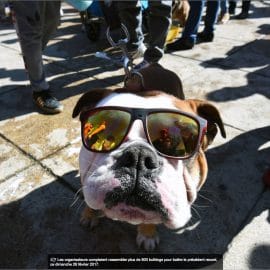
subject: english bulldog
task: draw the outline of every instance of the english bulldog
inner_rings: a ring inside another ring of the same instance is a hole
[[[126,222],[137,225],[137,244],[147,250],[153,250],[159,243],[159,238],[156,228],[157,224],[162,224],[171,229],[177,229],[183,227],[191,217],[191,206],[207,177],[207,162],[204,152],[215,137],[219,129],[223,137],[227,137],[218,109],[207,101],[195,99],[184,99],[181,81],[176,74],[157,65],[152,65],[126,81],[126,87],[115,89],[94,89],[81,96],[76,105],[73,112],[73,117],[80,115],[81,125],[82,146],[79,158],[79,164],[83,195],[87,206],[83,211],[81,218],[81,223],[92,227],[97,225],[99,217],[105,216],[111,219]]]

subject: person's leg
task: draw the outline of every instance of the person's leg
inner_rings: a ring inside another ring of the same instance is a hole
[[[227,0],[222,1],[224,2],[224,9],[223,9],[225,12],[226,13],[230,12],[229,11],[229,1]]]
[[[242,8],[241,13],[236,16],[235,19],[244,19],[248,18],[249,14],[250,4],[251,1],[249,0],[242,0]]]
[[[122,24],[123,23],[127,28],[130,36],[130,41],[127,47],[129,51],[136,50],[141,46],[142,46],[144,38],[142,30],[142,13],[141,8],[140,1],[137,1],[131,0],[129,1],[117,1],[117,7],[119,12],[119,16]]]
[[[235,13],[236,5],[236,1],[238,0],[229,0],[229,13],[232,15],[236,14]]]
[[[188,16],[184,30],[182,34],[181,38],[174,42],[167,45],[166,47],[168,51],[182,50],[191,49],[194,45],[196,43],[197,35],[198,30],[202,15],[203,10],[204,2],[203,0],[198,0],[194,1],[189,1],[190,7],[189,15]]]
[[[50,33],[45,33],[44,26],[45,21],[46,1],[13,1],[13,7],[15,26],[19,39],[26,70],[27,71],[31,87],[33,91],[33,97],[35,102],[44,112],[51,113],[57,113],[62,111],[63,107],[57,100],[50,95],[48,82],[46,81],[46,77],[42,59],[42,55],[43,49],[47,42]],[[57,20],[53,17],[57,12],[51,14],[47,20],[55,21]],[[58,5],[58,17],[59,19],[59,11],[60,5]],[[41,102],[37,103],[37,98]],[[51,25],[49,29],[53,28]],[[58,0],[53,3],[59,2]],[[56,29],[57,25],[54,28]]]
[[[61,1],[45,1],[46,3],[43,19],[44,20],[43,25],[42,45],[42,50],[44,50],[47,44],[54,33],[55,33],[60,22],[60,11]]]
[[[223,14],[227,12],[228,11],[227,0],[221,0],[220,3],[220,13]]]
[[[167,1],[161,0],[160,1],[156,0],[157,1],[149,1],[149,27],[148,25],[149,31],[149,46],[144,55],[144,59],[149,63],[158,62],[162,58],[164,51],[164,47],[169,28],[171,21],[171,16],[172,2],[171,0]]]
[[[242,3],[242,12],[247,12],[248,13],[250,8],[250,4],[251,0],[243,0]]]
[[[218,23],[220,24],[224,24],[228,22],[230,18],[229,9],[229,4],[228,0],[221,0],[220,3],[220,11],[218,19]]]
[[[213,33],[215,28],[214,26],[217,21],[219,6],[219,0],[207,0],[206,13],[205,20],[204,33],[209,34]]]
[[[197,34],[201,19],[204,5],[204,1],[203,0],[200,0],[196,1],[190,1],[190,11],[184,30],[182,34],[182,38],[186,38],[195,43],[196,41]]]
[[[34,91],[40,91],[50,88],[46,80],[42,60],[42,13],[44,2],[36,1],[13,1],[13,7],[15,18],[15,26],[19,39],[22,53],[26,69],[30,82],[31,86]]]
[[[204,30],[197,35],[198,39],[198,43],[207,42],[212,42],[214,38],[214,29],[215,24],[217,21],[219,6],[219,0],[208,0],[207,3],[205,19],[205,23]]]

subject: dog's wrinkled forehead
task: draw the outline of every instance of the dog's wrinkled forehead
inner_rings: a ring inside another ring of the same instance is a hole
[[[99,102],[97,103],[96,107],[111,106],[121,106],[137,108],[162,108],[171,109],[176,108],[173,103],[171,98],[169,96],[165,95],[160,95],[148,97],[147,98],[133,94],[129,93],[112,93],[112,94],[106,97]]]

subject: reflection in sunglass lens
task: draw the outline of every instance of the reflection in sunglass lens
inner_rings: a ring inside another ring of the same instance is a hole
[[[83,140],[85,145],[89,150],[106,152],[117,148],[124,138],[127,132],[131,117],[131,115],[127,112],[116,110],[103,110],[101,111],[95,111],[90,114],[82,124],[82,132]]]
[[[189,156],[193,153],[196,148],[198,142],[199,136],[199,127],[197,122],[193,118],[176,113],[159,112],[161,113],[153,113],[147,116],[147,128],[150,140],[153,145],[160,153],[168,156],[177,157],[183,158]]]

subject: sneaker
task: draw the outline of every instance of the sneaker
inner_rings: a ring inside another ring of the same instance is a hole
[[[229,21],[230,17],[230,15],[227,11],[227,13],[221,13],[218,19],[218,24],[225,24]]]
[[[197,43],[212,42],[214,38],[214,33],[209,33],[201,32],[197,34]]]
[[[166,47],[166,52],[175,51],[188,50],[193,48],[195,44],[195,43],[189,40],[190,39],[183,38],[181,38],[172,43],[167,44]]]
[[[145,68],[149,66],[150,64],[148,61],[144,60],[138,64],[134,66],[133,70],[136,71],[138,71]]]
[[[55,114],[59,113],[63,111],[63,106],[56,98],[52,96],[50,90],[45,90],[38,92],[39,91],[34,91],[33,94],[33,100],[35,104],[39,107],[39,109],[46,113],[51,114]]]

